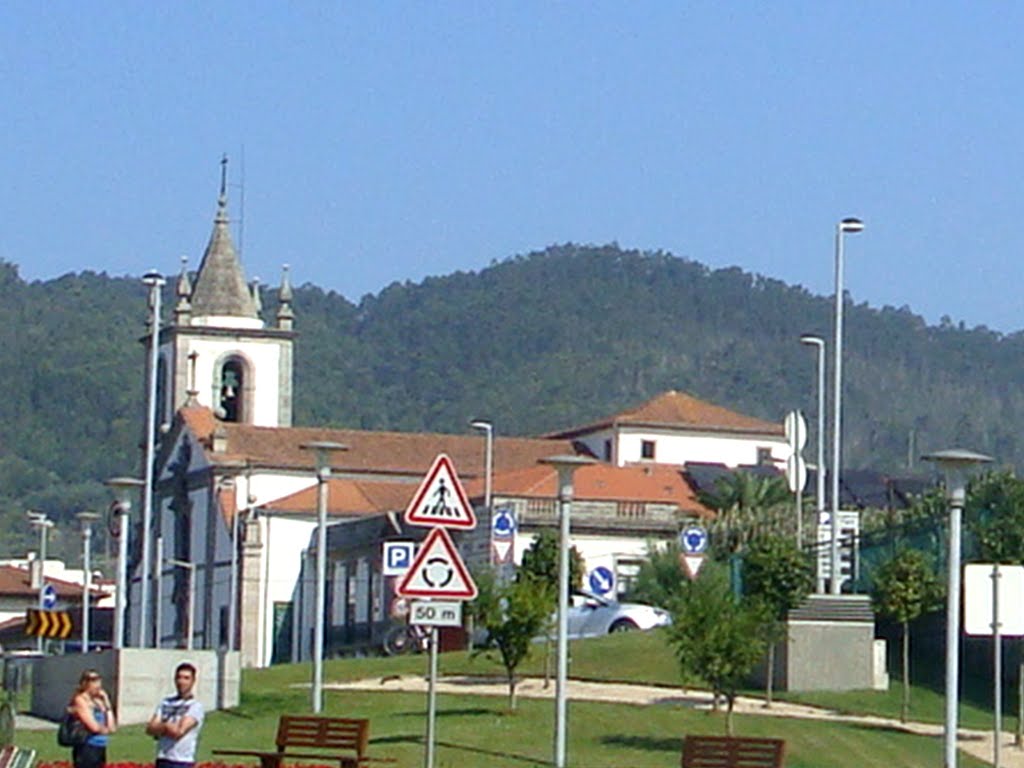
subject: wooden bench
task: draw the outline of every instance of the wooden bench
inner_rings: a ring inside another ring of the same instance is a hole
[[[279,721],[274,751],[213,749],[213,755],[253,756],[260,760],[261,768],[279,768],[285,760],[337,762],[341,768],[358,768],[370,762],[394,762],[387,759],[367,757],[366,753],[369,739],[369,719],[282,715]]]
[[[784,741],[779,739],[707,736],[691,736],[684,738],[681,766],[685,768],[782,768],[784,755]]]
[[[35,750],[20,748],[12,745],[3,747],[0,751],[0,768],[31,768],[34,763],[37,754]]]

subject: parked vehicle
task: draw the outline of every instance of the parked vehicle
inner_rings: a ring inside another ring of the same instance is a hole
[[[574,638],[599,636],[614,632],[641,630],[647,630],[671,624],[671,616],[665,609],[638,603],[620,602],[586,592],[578,591],[571,595],[568,616],[568,636]]]

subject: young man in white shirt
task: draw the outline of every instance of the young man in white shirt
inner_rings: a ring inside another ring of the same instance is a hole
[[[199,735],[204,719],[204,711],[202,705],[194,695],[196,668],[187,661],[178,665],[175,671],[176,694],[163,699],[146,725],[146,733],[158,739],[156,768],[194,768]]]

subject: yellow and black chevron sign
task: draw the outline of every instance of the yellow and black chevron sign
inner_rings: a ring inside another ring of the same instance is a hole
[[[72,620],[70,614],[65,611],[57,611],[38,609],[27,609],[25,635],[52,638],[66,639],[72,632]]]

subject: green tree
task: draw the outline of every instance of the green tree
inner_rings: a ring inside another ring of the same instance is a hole
[[[477,577],[478,596],[470,605],[475,625],[486,632],[482,653],[492,649],[497,651],[506,674],[509,696],[509,710],[516,710],[516,669],[529,654],[535,637],[543,630],[549,619],[554,603],[554,591],[543,581],[529,573],[520,571],[515,580],[500,584],[489,571]]]
[[[677,600],[685,586],[685,579],[680,565],[678,545],[673,544],[667,547],[649,543],[647,549],[647,557],[641,564],[635,581],[629,595],[631,599],[657,606],[668,606]]]
[[[910,623],[938,606],[941,600],[942,590],[932,565],[925,554],[918,550],[904,548],[879,567],[874,575],[873,605],[877,613],[891,618],[901,624],[901,675],[902,679],[901,722],[906,722],[909,713],[910,693]]]
[[[673,622],[668,631],[668,640],[679,661],[684,680],[696,678],[706,681],[712,689],[716,707],[720,697],[724,697],[727,703],[725,730],[730,736],[733,732],[733,711],[738,689],[764,655],[765,641],[762,629],[766,620],[766,607],[758,601],[738,597],[733,593],[724,570],[709,563],[702,568],[699,578],[687,587],[673,607]]]
[[[773,475],[759,475],[741,470],[737,470],[717,481],[714,491],[700,493],[700,501],[716,511],[717,515],[709,529],[712,545],[719,554],[727,556],[740,552],[753,540],[760,536],[780,533],[780,528],[791,515],[781,517],[773,513],[780,509],[787,509],[793,498],[784,479]]]
[[[550,529],[543,529],[523,554],[519,572],[525,573],[550,586],[553,592],[557,590],[558,578],[559,539],[557,532]],[[581,587],[585,566],[583,558],[574,545],[570,551],[570,589],[577,589]]]
[[[1010,472],[992,472],[976,478],[971,482],[965,509],[966,526],[977,540],[980,561],[1007,564],[1024,564],[1024,484]]]
[[[768,656],[765,685],[766,693],[766,706],[771,706],[772,699],[775,650],[777,642],[784,637],[784,620],[787,613],[803,602],[814,586],[814,569],[806,554],[800,550],[792,539],[777,537],[765,537],[756,540],[751,544],[745,557],[743,566],[744,588],[747,594],[761,601],[766,609],[766,620],[764,630],[768,647]]]

